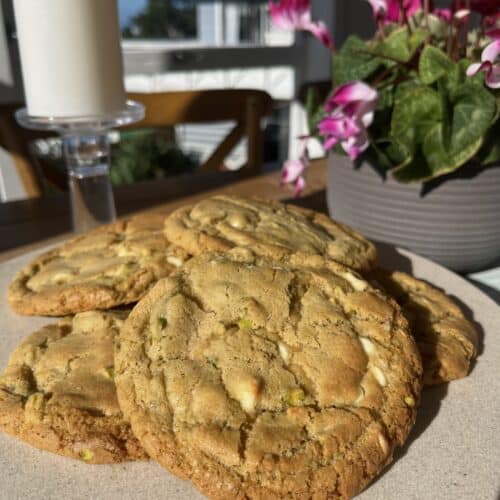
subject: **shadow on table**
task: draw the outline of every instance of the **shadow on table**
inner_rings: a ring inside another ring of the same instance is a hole
[[[401,254],[397,248],[389,244],[381,242],[375,242],[379,255],[379,261],[382,266],[388,269],[402,271],[412,275],[412,264],[409,258]],[[431,285],[446,294],[457,303],[464,315],[474,326],[478,334],[477,356],[479,357],[483,352],[484,340],[484,331],[480,323],[475,320],[472,310],[458,297],[443,290],[431,282],[427,282]],[[495,293],[497,299],[500,299],[500,292],[489,287],[481,283],[478,283],[473,280],[467,280],[479,288],[495,300]],[[473,371],[477,358],[471,362],[471,371]]]
[[[392,245],[382,242],[374,241],[379,255],[379,262],[381,266],[390,270],[395,270],[402,271],[411,275],[413,266],[410,259],[399,252],[397,248]]]
[[[420,406],[418,410],[415,424],[411,431],[409,436],[404,445],[394,451],[393,460],[389,465],[377,478],[372,484],[374,484],[389,471],[390,471],[396,462],[404,457],[412,445],[414,441],[418,439],[425,431],[432,421],[437,415],[440,409],[442,400],[444,399],[448,391],[448,383],[425,388],[422,393]]]
[[[395,450],[393,463],[381,474],[384,475],[387,471],[391,469],[394,463],[405,455],[415,440],[419,438],[439,412],[442,401],[448,393],[448,383],[424,388],[422,395],[422,400],[417,415],[416,422],[404,446]],[[385,243],[375,242],[379,253],[379,261],[380,265],[388,269],[402,271],[412,275],[413,266],[410,259],[402,254],[393,246]],[[483,351],[483,347],[484,331],[481,325],[475,320],[473,312],[462,300],[455,296],[448,293],[446,294],[454,300],[461,309],[466,318],[474,325],[478,333],[478,358]],[[473,372],[476,360],[471,363],[471,372]],[[434,284],[430,283],[435,287],[446,293]]]
[[[487,295],[495,302],[499,305],[500,305],[500,290],[498,290],[483,283],[475,280],[471,278],[467,278],[471,283],[482,291]]]

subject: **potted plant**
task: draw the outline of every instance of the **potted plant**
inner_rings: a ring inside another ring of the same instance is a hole
[[[269,3],[272,20],[278,26],[309,31],[333,51],[333,90],[324,103],[313,92],[309,94],[307,108],[311,135],[304,138],[301,159],[285,162],[282,181],[294,184],[297,194],[305,184],[304,172],[308,165],[307,142],[311,137],[319,138],[329,155],[328,180],[328,204],[332,216],[349,224],[376,240],[385,241],[411,249],[458,271],[472,271],[491,264],[500,257],[500,55],[499,0],[452,0],[448,9],[434,9],[431,0],[370,0],[378,29],[371,40],[366,41],[351,35],[339,50],[335,49],[324,24],[312,21],[307,0],[283,0]]]

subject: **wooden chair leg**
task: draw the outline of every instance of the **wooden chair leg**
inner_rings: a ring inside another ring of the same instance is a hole
[[[247,151],[248,160],[247,161],[247,165],[241,171],[242,175],[246,176],[257,175],[261,171],[262,157],[262,139],[260,126],[261,110],[259,101],[255,97],[251,97],[247,99],[246,108],[246,122],[248,142]]]
[[[216,149],[209,158],[199,169],[199,171],[217,171],[221,170],[225,159],[242,138],[245,130],[243,123],[237,123],[237,124],[226,137],[220,145]]]

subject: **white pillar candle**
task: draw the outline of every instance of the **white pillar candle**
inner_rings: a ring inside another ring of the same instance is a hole
[[[31,116],[74,117],[102,116],[124,110],[125,94],[123,82],[123,67],[117,6],[116,0],[14,0],[14,5],[25,93],[28,111]]]

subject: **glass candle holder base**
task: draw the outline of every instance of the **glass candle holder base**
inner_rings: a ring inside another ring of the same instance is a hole
[[[140,121],[144,116],[144,108],[141,104],[131,101],[127,101],[125,109],[121,112],[105,116],[87,117],[38,117],[30,116],[25,108],[16,112],[16,118],[19,124],[26,128],[37,130],[52,130],[57,132],[62,136],[64,157],[68,174],[69,187],[73,228],[74,232],[84,232],[103,224],[110,223],[117,219],[112,188],[109,175],[110,155],[110,148],[108,134],[110,129]]]

